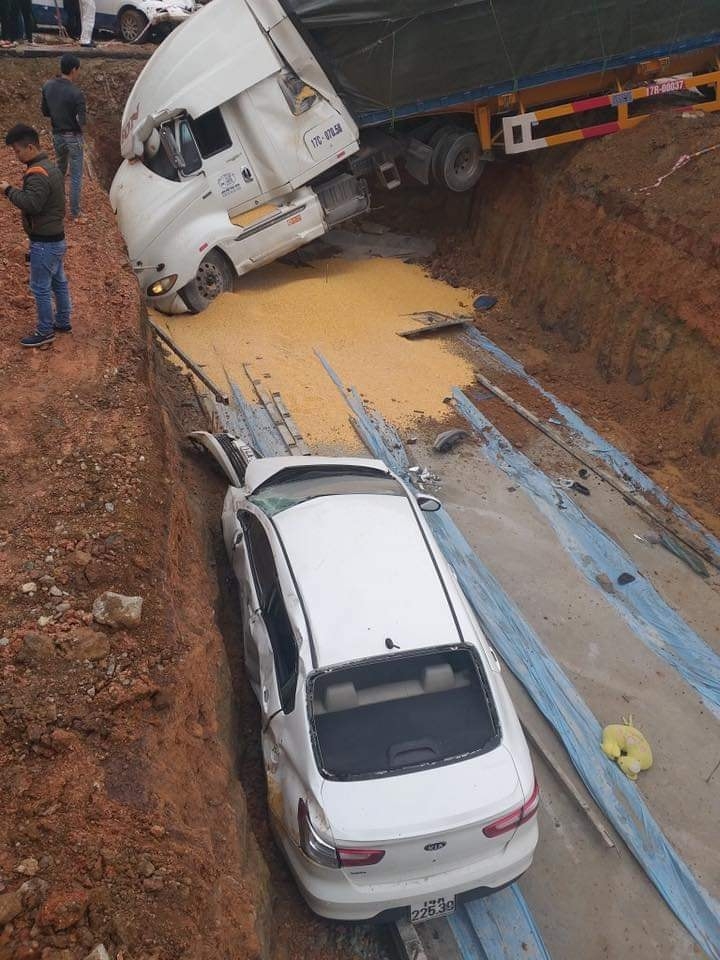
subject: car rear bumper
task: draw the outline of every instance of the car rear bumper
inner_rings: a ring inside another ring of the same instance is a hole
[[[522,827],[502,854],[489,860],[481,860],[450,871],[424,878],[386,883],[360,885],[351,882],[344,871],[322,868],[313,863],[284,835],[278,837],[304,898],[313,912],[328,919],[364,922],[389,922],[407,915],[410,904],[417,904],[427,899],[441,897],[455,897],[460,900],[476,898],[489,895],[510,884],[526,871],[531,865],[538,837],[537,817]]]

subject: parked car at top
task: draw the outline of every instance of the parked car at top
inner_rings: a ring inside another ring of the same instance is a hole
[[[441,506],[434,498],[414,493],[380,461],[313,457],[252,458],[243,444],[225,435],[198,433],[192,437],[212,452],[230,480],[221,518],[225,544],[239,588],[246,674],[260,704],[270,823],[307,903],[320,916],[342,920],[425,919],[453,912],[457,899],[491,893],[514,880],[530,866],[537,841],[538,787],[523,732],[501,676],[500,665],[430,531],[424,512]]]
[[[196,8],[194,0],[121,0],[96,0],[96,10],[95,29],[116,34],[127,42],[136,42],[139,38],[149,40],[154,31],[162,30],[168,32],[175,26],[187,19]],[[67,17],[63,7],[62,0],[58,0],[58,4],[45,2],[33,2],[33,13],[39,26],[58,27],[58,12],[64,25],[67,25]]]

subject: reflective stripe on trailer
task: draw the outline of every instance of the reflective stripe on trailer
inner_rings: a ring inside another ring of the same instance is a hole
[[[630,117],[627,108],[631,102],[702,86],[713,86],[716,91],[716,99],[681,107],[682,109],[700,112],[712,112],[719,109],[718,88],[720,81],[720,70],[700,75],[661,78],[631,89],[570,102],[535,111],[503,118],[503,136],[505,152],[509,154],[517,154],[611,134],[635,127],[648,117],[647,113]],[[588,111],[612,107],[617,110],[617,119],[561,133],[544,136],[536,136],[538,126],[544,121],[581,114]]]

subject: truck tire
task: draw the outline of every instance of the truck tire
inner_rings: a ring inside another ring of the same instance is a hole
[[[445,124],[435,131],[428,142],[433,151],[431,162],[431,172],[435,181],[440,184],[442,183],[442,166],[446,148],[449,148],[451,141],[458,136],[465,132],[463,128],[447,124]]]
[[[188,283],[180,292],[180,296],[190,312],[196,314],[205,310],[214,299],[222,293],[232,291],[234,284],[234,274],[231,266],[223,254],[217,250],[211,250],[200,263],[195,278]]]
[[[473,131],[453,131],[452,135],[449,134],[439,142],[437,158],[433,157],[433,170],[439,183],[452,192],[464,192],[474,187],[481,175],[486,163],[478,136]]]
[[[137,42],[147,27],[148,20],[142,12],[134,8],[124,8],[118,16],[118,32],[122,40],[129,43]]]

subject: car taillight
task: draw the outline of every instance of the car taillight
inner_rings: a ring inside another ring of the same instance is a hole
[[[380,849],[354,848],[355,849],[343,848],[338,848],[337,853],[341,866],[346,867],[370,866],[378,863],[385,857],[385,851]]]
[[[298,803],[298,819],[300,843],[301,848],[306,855],[317,864],[330,868],[371,866],[381,861],[385,855],[385,850],[362,848],[336,848],[319,834],[314,827],[311,820],[307,803],[301,798]]]
[[[490,839],[515,829],[532,818],[537,811],[539,803],[539,786],[535,778],[530,797],[523,805],[484,827],[482,832]]]
[[[304,853],[317,864],[330,868],[339,869],[340,863],[336,848],[322,837],[315,829],[311,821],[308,806],[302,798],[298,801],[298,819],[300,846]]]

